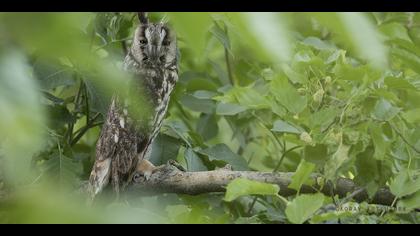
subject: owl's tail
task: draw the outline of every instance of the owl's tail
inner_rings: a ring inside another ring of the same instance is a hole
[[[90,200],[93,201],[93,200],[97,194],[101,192],[104,187],[108,184],[110,178],[111,168],[111,160],[109,157],[108,159],[100,160],[96,160],[91,172],[89,182],[89,188]]]

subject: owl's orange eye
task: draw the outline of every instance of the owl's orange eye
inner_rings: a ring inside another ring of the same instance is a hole
[[[145,39],[141,39],[139,42],[142,44],[146,44],[147,42],[147,40]]]

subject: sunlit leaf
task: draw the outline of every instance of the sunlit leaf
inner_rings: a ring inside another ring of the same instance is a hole
[[[298,196],[289,203],[285,211],[287,217],[290,222],[297,224],[301,224],[313,216],[316,211],[323,205],[324,199],[324,195],[320,193],[315,194],[307,194]]]
[[[408,170],[403,170],[391,181],[390,185],[390,189],[393,194],[397,197],[401,197],[412,194],[420,190],[420,178],[417,176],[410,176],[410,174]]]
[[[233,168],[235,170],[248,170],[247,163],[244,158],[231,151],[231,149],[225,144],[218,144],[214,146],[200,151],[200,152],[208,157],[210,161],[216,160],[226,162],[224,163],[230,164]]]
[[[249,195],[277,195],[280,189],[278,185],[271,184],[259,182],[251,180],[241,178],[237,178],[232,181],[227,185],[224,200],[229,202],[234,200],[238,198],[239,197]]]
[[[292,180],[288,187],[294,189],[298,191],[300,191],[301,186],[309,179],[310,175],[313,171],[315,168],[315,164],[313,164],[309,162],[306,162],[303,158],[299,165],[291,180]]]

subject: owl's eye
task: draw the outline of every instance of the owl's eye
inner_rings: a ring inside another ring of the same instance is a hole
[[[159,59],[162,63],[163,62],[165,61],[165,56],[160,56]]]
[[[170,44],[169,40],[164,40],[162,43],[163,46],[168,46]]]
[[[146,44],[147,42],[147,40],[145,39],[140,39],[139,43],[140,41],[140,44]]]

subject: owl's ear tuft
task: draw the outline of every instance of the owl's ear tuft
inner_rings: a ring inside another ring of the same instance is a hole
[[[141,24],[147,24],[149,23],[148,16],[147,12],[139,12],[137,13],[138,17],[138,18]]]

